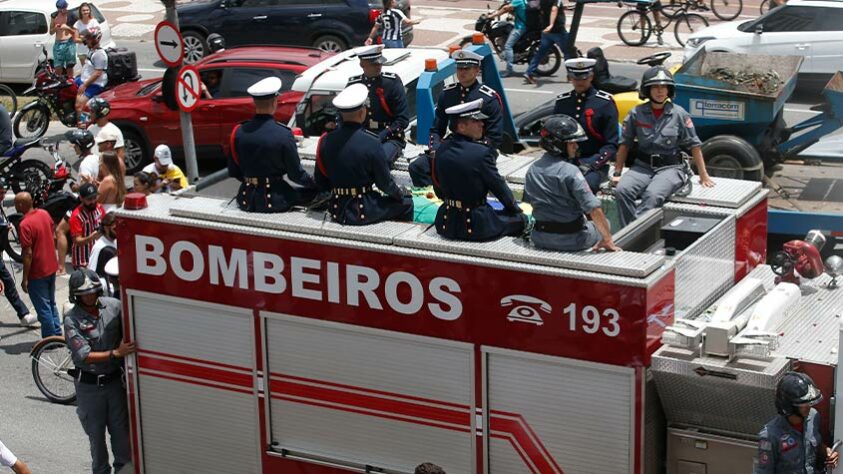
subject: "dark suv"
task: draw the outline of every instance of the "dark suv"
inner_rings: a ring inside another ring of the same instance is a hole
[[[180,28],[185,44],[185,62],[194,63],[206,55],[209,50],[205,38],[212,33],[222,34],[228,46],[267,44],[298,46],[312,46],[325,51],[337,52],[363,44],[382,8],[382,1],[376,0],[335,0],[211,0],[193,2],[177,6]],[[412,27],[407,25],[404,29],[404,44],[409,45],[412,40]],[[410,11],[409,0],[401,0],[399,6],[409,18]]]

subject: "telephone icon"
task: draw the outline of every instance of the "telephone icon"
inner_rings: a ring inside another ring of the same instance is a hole
[[[521,322],[538,325],[543,325],[543,321],[539,312],[536,308],[545,313],[551,313],[551,305],[541,299],[526,295],[511,295],[501,299],[500,303],[502,307],[507,307],[515,305],[507,316],[507,320],[513,322]]]

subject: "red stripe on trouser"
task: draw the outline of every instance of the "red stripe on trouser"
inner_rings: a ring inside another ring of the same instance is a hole
[[[490,431],[503,432],[512,435],[513,441],[523,449],[530,460],[538,469],[539,473],[557,473],[562,474],[563,472],[532,430],[523,418],[519,415],[508,415],[518,418],[514,419],[504,418],[500,416],[502,414],[492,411],[489,421],[489,427]]]

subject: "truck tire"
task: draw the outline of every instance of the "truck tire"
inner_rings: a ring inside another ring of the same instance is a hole
[[[756,149],[745,140],[737,136],[727,135],[711,137],[702,144],[702,152],[705,159],[707,170],[711,176],[757,181],[761,181],[764,175],[764,166],[760,155]]]

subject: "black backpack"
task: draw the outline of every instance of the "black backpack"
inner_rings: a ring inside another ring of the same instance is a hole
[[[137,61],[135,52],[130,51],[126,48],[110,48],[105,50],[108,58],[108,62],[106,71],[108,78],[108,87],[112,87],[126,82],[135,81],[140,78],[137,71]]]
[[[527,0],[526,13],[526,25],[527,31],[539,31],[545,28],[542,19],[541,0]]]

